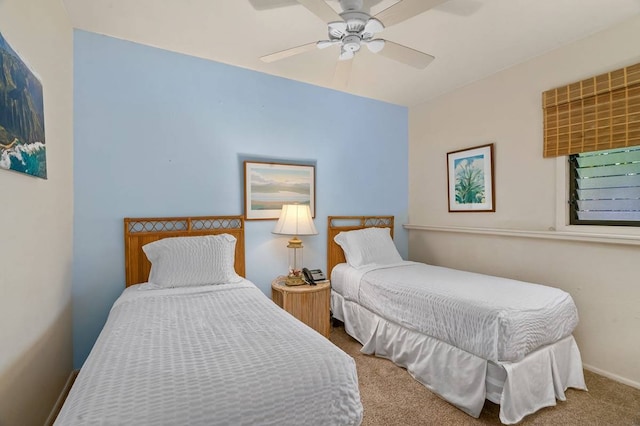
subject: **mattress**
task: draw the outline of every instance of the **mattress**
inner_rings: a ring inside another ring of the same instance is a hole
[[[252,283],[245,281],[233,284],[157,290],[151,283],[128,287],[114,304],[105,325],[78,376],[56,421],[56,425],[116,424],[157,425],[189,424],[194,425],[359,425],[363,415],[354,360],[322,336],[275,305]]]
[[[536,349],[571,335],[578,322],[577,309],[570,295],[556,288],[413,262],[403,262],[395,265],[375,266],[357,269],[341,264],[336,266],[331,274],[333,290],[344,296],[346,300],[355,302],[380,316],[404,327],[435,338],[487,360],[517,362]]]

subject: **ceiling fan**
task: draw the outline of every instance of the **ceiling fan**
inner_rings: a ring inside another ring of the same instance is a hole
[[[387,27],[404,21],[442,3],[447,0],[401,0],[374,16],[369,15],[368,8],[363,7],[363,0],[339,0],[343,13],[338,13],[323,0],[295,0],[327,23],[329,39],[306,44],[270,54],[260,57],[262,61],[269,63],[317,49],[323,49],[333,46],[340,46],[339,60],[334,77],[334,86],[346,86],[350,74],[352,61],[356,53],[365,45],[370,51],[422,70],[431,63],[435,58],[431,55],[384,39],[376,38],[376,35]],[[253,4],[257,0],[250,0]]]

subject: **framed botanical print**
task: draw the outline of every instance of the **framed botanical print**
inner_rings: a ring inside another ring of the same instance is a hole
[[[494,180],[493,153],[494,143],[447,153],[448,190],[449,212],[495,212],[495,189]]]

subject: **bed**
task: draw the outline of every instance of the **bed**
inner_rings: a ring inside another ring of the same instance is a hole
[[[124,219],[126,288],[113,305],[105,325],[81,370],[56,420],[55,425],[109,424],[114,425],[255,425],[359,425],[363,415],[354,360],[327,339],[278,307],[253,284],[244,278],[244,224],[242,216]]]
[[[432,391],[473,417],[479,417],[486,399],[500,405],[500,421],[505,424],[517,423],[524,417],[544,407],[555,405],[556,399],[565,400],[565,390],[569,387],[586,390],[580,353],[572,333],[578,321],[577,310],[570,294],[556,288],[402,260],[392,241],[394,221],[393,216],[329,216],[328,221],[327,268],[331,273],[331,304],[333,317],[344,322],[345,331],[363,345],[362,352],[386,358],[405,368],[416,379]]]

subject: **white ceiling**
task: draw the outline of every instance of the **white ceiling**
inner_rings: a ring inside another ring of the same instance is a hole
[[[406,106],[415,105],[518,63],[599,31],[640,13],[640,0],[450,0],[433,9],[384,30],[379,37],[431,54],[437,58],[425,69],[419,70],[362,49],[356,55],[346,92]],[[296,3],[289,0],[157,0],[63,0],[74,27],[85,30],[263,72],[324,87],[331,87],[339,47],[312,51],[269,64],[258,60],[262,55],[327,38],[326,24],[298,3],[260,10],[255,10],[251,3]],[[372,14],[394,4],[397,0],[367,0],[373,3]],[[328,0],[328,4],[339,11],[338,0]]]

